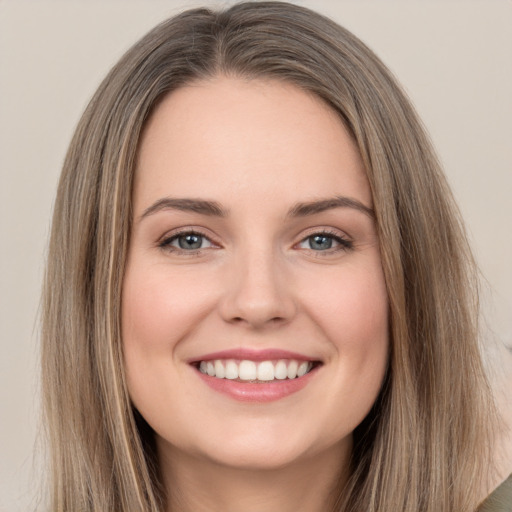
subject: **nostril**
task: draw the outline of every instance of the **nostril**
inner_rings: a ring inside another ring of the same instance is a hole
[[[253,315],[251,316],[248,315],[247,318],[241,316],[237,316],[230,319],[229,322],[233,324],[245,324],[253,326],[255,328],[260,328],[266,326],[274,325],[276,326],[280,324],[286,323],[287,319],[281,316],[277,316],[269,318],[259,317]]]

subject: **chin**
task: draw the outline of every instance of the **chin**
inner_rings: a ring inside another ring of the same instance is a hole
[[[291,432],[286,435],[276,432],[270,433],[264,428],[252,435],[232,436],[227,435],[222,441],[204,446],[195,452],[195,457],[214,464],[239,470],[254,471],[272,471],[294,466],[316,458],[321,458],[323,454],[336,452],[336,447],[331,443],[327,446],[318,439],[309,439],[304,436],[296,437]],[[345,452],[344,447],[351,447],[351,435],[338,444],[340,451]]]
[[[217,452],[209,454],[209,460],[215,464],[239,470],[250,471],[267,471],[278,470],[290,466],[304,458],[304,454],[289,450],[278,449],[274,446],[263,447],[255,446],[245,446],[243,450],[233,450],[229,452]]]

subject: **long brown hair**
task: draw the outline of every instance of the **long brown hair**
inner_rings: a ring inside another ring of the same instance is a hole
[[[146,119],[163,95],[192,82],[221,74],[286,81],[318,96],[337,111],[359,147],[371,187],[390,306],[391,348],[389,369],[380,395],[368,418],[356,429],[350,481],[340,492],[336,510],[378,512],[454,512],[475,511],[480,489],[490,464],[489,419],[494,411],[479,351],[477,331],[477,289],[474,266],[460,218],[432,147],[408,99],[381,61],[356,37],[330,20],[305,8],[281,2],[248,2],[217,12],[204,9],[189,10],[159,25],[130,49],[104,80],[83,115],[70,146],[60,180],[54,213],[42,307],[42,356],[44,411],[51,456],[50,510],[57,512],[99,511],[163,511],[165,502],[151,430],[132,408],[124,379],[120,319],[120,298],[131,225],[131,193],[137,145]]]

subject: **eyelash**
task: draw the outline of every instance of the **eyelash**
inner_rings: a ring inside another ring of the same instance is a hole
[[[330,239],[339,245],[335,248],[330,247],[324,250],[305,249],[316,253],[315,255],[320,257],[325,256],[342,251],[348,251],[353,249],[353,242],[338,233],[323,229],[325,230],[315,231],[302,238],[299,243],[294,245],[294,248],[316,237],[322,237]],[[201,248],[189,250],[181,248],[175,247],[171,244],[176,241],[181,237],[188,236],[196,236],[208,241],[214,247],[217,245],[204,233],[198,230],[190,229],[186,229],[166,237],[158,243],[158,247],[168,252],[182,254],[189,256],[197,255],[206,248]]]
[[[208,236],[200,231],[192,229],[185,229],[165,238],[158,243],[158,247],[166,251],[174,253],[179,253],[191,256],[199,254],[204,248],[189,250],[177,247],[170,245],[175,241],[177,241],[180,237],[191,236],[196,236],[209,241],[213,246],[216,245]]]

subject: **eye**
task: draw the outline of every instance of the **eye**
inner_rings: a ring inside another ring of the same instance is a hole
[[[352,249],[353,245],[352,242],[337,234],[325,232],[318,233],[315,233],[305,238],[299,243],[298,248],[307,249],[318,252],[325,252],[327,251],[332,252],[340,250],[345,250]]]
[[[158,246],[162,248],[173,251],[192,252],[211,247],[214,245],[205,235],[192,231],[188,231],[179,233],[164,239]]]

